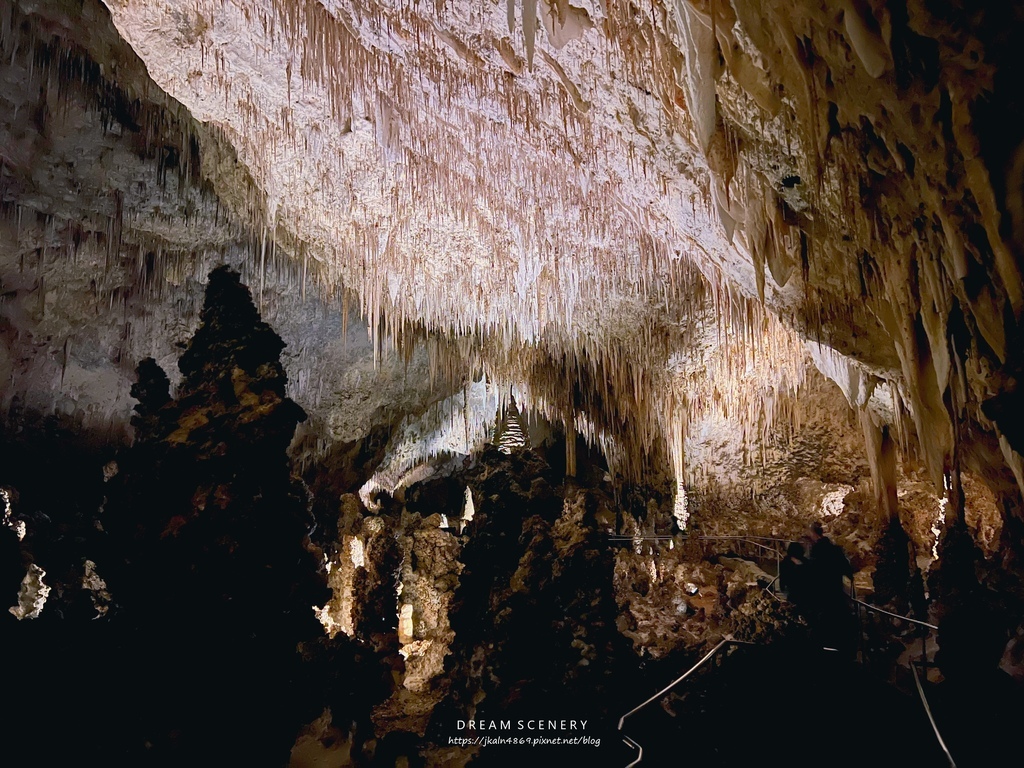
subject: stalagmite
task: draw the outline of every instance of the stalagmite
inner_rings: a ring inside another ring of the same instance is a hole
[[[276,727],[293,739],[306,695],[323,715],[302,732],[333,759],[293,753],[293,765],[375,762],[447,765],[473,758],[439,742],[440,722],[587,689],[586,706],[613,706],[635,682],[635,658],[615,655],[624,637],[649,657],[710,646],[738,627],[759,641],[790,626],[787,607],[698,544],[698,534],[797,539],[808,520],[821,520],[879,599],[906,599],[934,541],[954,526],[969,551],[964,572],[987,591],[1011,581],[1024,482],[1021,339],[1024,296],[1023,152],[1007,132],[1022,116],[1011,65],[1021,15],[1012,5],[967,14],[933,3],[695,0],[647,3],[567,0],[383,2],[360,0],[13,0],[0,6],[0,425],[5,441],[2,533],[18,601],[11,626],[30,640],[53,625],[89,627],[64,646],[84,656],[149,648],[117,636],[132,604],[142,607],[170,684],[196,681],[161,734],[121,716],[124,696],[91,727],[61,716],[69,745],[124,732],[165,763],[187,746],[188,725],[247,735],[226,747],[243,751]],[[223,264],[256,296],[240,314],[200,290]],[[308,692],[282,695],[262,684],[264,637],[295,620],[274,679]],[[240,549],[233,536],[288,509],[290,551],[271,569],[257,555],[285,538],[273,525]],[[250,642],[253,656],[218,690],[235,704],[209,717],[204,659],[219,673]],[[196,623],[233,651],[217,660],[182,631],[194,606],[224,597]],[[198,325],[223,332],[200,359],[173,366]],[[245,491],[264,482],[270,453],[281,478],[280,498]],[[538,646],[548,649],[525,663],[507,648]],[[164,612],[191,579],[188,603]],[[209,559],[223,583],[205,590]]]
[[[33,562],[29,566],[20,588],[17,605],[11,607],[7,610],[19,620],[34,619],[39,617],[46,603],[52,588],[44,583],[43,579],[46,575],[45,571]]]

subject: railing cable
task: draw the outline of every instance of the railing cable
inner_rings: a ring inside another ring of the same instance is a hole
[[[920,620],[898,614],[868,603],[854,597],[849,597],[853,602],[870,610],[875,612],[884,614],[894,618],[925,627],[932,630],[937,630],[938,626]]]
[[[745,641],[736,640],[731,635],[724,638],[703,657],[683,674],[668,685],[623,715],[618,722],[618,730],[622,732],[626,719],[630,717],[662,697],[693,674],[719,653],[726,645],[753,645]],[[641,745],[627,735],[623,734],[623,742],[639,752],[636,758],[625,767],[632,768],[640,763],[643,757],[643,749]]]
[[[622,732],[626,719],[630,717],[662,697],[688,678],[718,654],[725,646],[735,644],[752,645],[744,641],[735,640],[731,635],[725,637],[695,664],[682,675],[640,704],[623,715],[618,722],[618,730]],[[949,763],[950,768],[956,768],[955,762],[939,730],[930,708],[915,662],[910,664],[918,694],[934,734]],[[919,626],[924,629],[938,631],[936,625],[917,619],[895,613],[863,601],[856,597],[855,587],[851,582],[851,593],[848,597],[855,604],[868,610]],[[698,536],[698,540],[736,540],[745,541],[765,549],[773,549],[758,542],[762,541],[786,543],[788,540],[769,537],[733,536]],[[625,767],[632,768],[641,762],[643,757],[643,747],[627,735],[623,734],[623,743],[639,752],[636,758]],[[637,540],[671,540],[672,536],[645,536],[633,537],[615,533],[610,538],[614,540],[632,541]],[[922,637],[922,664],[927,665],[927,652],[924,640],[926,633]],[[778,575],[764,588],[771,592],[771,587],[779,580]]]
[[[667,686],[622,716],[618,723],[618,728],[621,732],[626,719],[647,706],[651,703],[659,699],[677,685],[682,682],[701,667],[712,658],[726,645],[735,642],[731,637],[726,637],[710,650],[705,656],[682,675]]]
[[[923,706],[935,736],[949,763],[950,768],[956,768],[955,762],[939,730],[930,708],[919,674],[916,667],[912,661],[911,666],[916,687]]]

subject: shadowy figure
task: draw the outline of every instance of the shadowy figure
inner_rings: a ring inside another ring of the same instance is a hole
[[[842,580],[844,576],[853,579],[853,570],[842,549],[833,543],[824,533],[821,523],[816,521],[808,527],[808,537],[811,543],[810,552],[810,564],[821,595],[823,600],[842,600],[844,593]]]
[[[1024,742],[1020,725],[1024,720],[1024,690],[998,666],[1010,636],[1006,624],[992,607],[976,597],[970,597],[951,608],[939,625],[936,661],[945,679],[928,695],[938,727],[958,767],[1006,765],[1019,758]]]
[[[788,599],[799,609],[805,608],[808,601],[808,592],[811,586],[810,580],[811,572],[805,553],[804,545],[799,542],[791,542],[787,549],[787,555],[779,565],[779,584],[786,594]]]
[[[808,618],[817,642],[824,647],[842,651],[852,651],[856,644],[856,622],[847,604],[843,583],[844,576],[852,579],[853,570],[843,551],[825,535],[821,523],[816,521],[809,526],[807,534],[811,544],[808,564],[809,574],[807,595],[808,601]]]

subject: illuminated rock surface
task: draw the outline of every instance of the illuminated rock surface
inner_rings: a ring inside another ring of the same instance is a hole
[[[963,595],[986,589],[1011,629],[1020,626],[1024,456],[1024,148],[1020,10],[1013,4],[688,0],[643,5],[612,0],[405,3],[363,0],[15,0],[0,7],[0,398],[3,414],[3,626],[27,653],[17,678],[27,691],[44,658],[62,656],[68,690],[92,690],[119,657],[176,658],[140,687],[207,688],[218,664],[236,676],[186,718],[170,693],[149,720],[110,700],[74,728],[89,745],[118,744],[137,765],[188,755],[228,721],[263,734],[269,760],[299,764],[461,764],[474,754],[446,747],[451,719],[590,691],[595,714],[670,677],[690,654],[732,631],[762,641],[794,632],[794,616],[766,602],[732,549],[695,538],[745,534],[796,540],[817,519],[853,562],[856,585],[897,610],[930,610],[936,620]],[[243,695],[260,666],[271,690],[293,683],[303,701]],[[538,660],[530,655],[538,637],[556,650]],[[1006,659],[1020,668],[1020,638]],[[133,648],[126,627],[147,638]]]

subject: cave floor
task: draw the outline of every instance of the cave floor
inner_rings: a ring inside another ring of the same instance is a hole
[[[629,719],[625,731],[644,748],[643,765],[693,764],[708,768],[715,766],[798,765],[849,766],[947,766],[918,699],[877,679],[862,666],[843,659],[837,654],[800,646],[741,646],[661,700]]]

